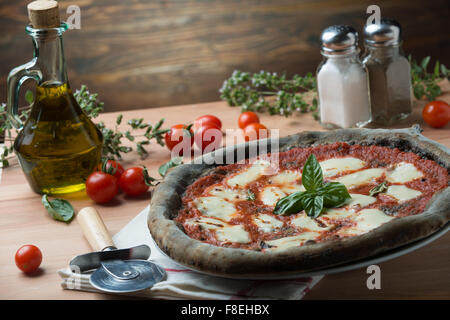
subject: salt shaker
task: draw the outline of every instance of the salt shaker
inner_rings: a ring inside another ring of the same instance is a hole
[[[359,58],[358,39],[358,34],[352,27],[343,25],[337,25],[326,28],[321,34],[322,48],[321,53],[324,58],[317,70],[317,80],[320,117],[322,126],[328,129],[356,127],[361,127],[369,123],[371,118],[367,70],[363,65]]]
[[[410,65],[407,59],[403,54],[401,48],[401,30],[400,26],[396,21],[388,19],[381,19],[380,23],[366,25],[364,29],[366,55],[363,60],[364,65],[368,68],[372,118],[375,123],[384,124],[390,124],[397,120],[403,119],[409,116],[412,111],[412,101],[411,74]]]

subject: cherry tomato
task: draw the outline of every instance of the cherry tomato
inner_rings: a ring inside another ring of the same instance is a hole
[[[188,126],[183,124],[179,124],[171,127],[170,131],[165,134],[165,144],[171,152],[177,145],[178,152],[176,149],[175,152],[177,152],[176,156],[182,156],[185,149],[186,150],[190,150],[194,142],[194,135],[192,129]]]
[[[212,124],[208,125],[204,125],[195,132],[194,139],[196,145],[202,152],[210,152],[216,149],[221,146],[222,138],[223,138],[221,130]]]
[[[96,171],[90,175],[86,181],[86,192],[91,199],[98,203],[105,203],[111,201],[115,197],[118,192],[118,181],[116,177],[112,175],[100,171]]]
[[[111,167],[115,169],[115,173],[113,174],[118,180],[124,171],[124,169],[123,167],[119,162],[112,160],[107,160],[106,167],[106,171],[109,171]],[[102,171],[103,163],[100,163],[97,168],[99,170],[97,171]]]
[[[144,171],[143,167],[133,167],[128,169],[124,172],[119,180],[119,186],[127,195],[132,196],[136,196],[146,193],[149,188],[145,180]]]
[[[202,126],[214,126],[218,128],[219,130],[222,129],[222,123],[220,119],[215,116],[211,115],[203,115],[205,116],[198,117],[194,122],[194,127],[195,131],[199,130]]]
[[[238,119],[238,124],[239,128],[244,129],[245,129],[246,126],[252,123],[260,123],[259,118],[257,114],[253,112],[249,111],[241,113]]]
[[[15,255],[15,262],[18,268],[25,273],[29,273],[34,271],[38,269],[42,261],[42,254],[39,248],[33,245],[24,245],[18,249]]]
[[[450,106],[446,102],[442,101],[432,101],[427,104],[424,108],[422,112],[422,116],[425,122],[429,125],[434,128],[440,128],[445,126],[450,120]]]
[[[268,137],[269,136],[269,132],[267,128],[263,125],[259,123],[252,123],[248,125],[247,125],[244,130],[244,135],[245,141],[248,141],[258,139],[263,139]]]

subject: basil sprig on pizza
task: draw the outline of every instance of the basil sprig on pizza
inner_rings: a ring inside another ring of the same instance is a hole
[[[342,183],[336,182],[324,182],[322,170],[314,154],[311,154],[304,165],[302,173],[302,183],[306,190],[293,193],[281,199],[277,202],[273,213],[280,215],[297,213],[304,210],[309,217],[316,218],[323,212],[325,208],[330,208],[339,207],[345,204],[351,197],[346,187]]]

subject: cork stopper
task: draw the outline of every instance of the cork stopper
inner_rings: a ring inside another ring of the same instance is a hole
[[[27,5],[29,19],[33,28],[55,28],[60,26],[60,22],[58,2],[51,0],[38,0],[32,2]]]

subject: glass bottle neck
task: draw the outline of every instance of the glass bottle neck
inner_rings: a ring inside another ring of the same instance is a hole
[[[68,81],[63,46],[63,41],[62,34],[65,30],[64,25],[60,28],[48,29],[37,29],[27,28],[27,32],[31,35],[34,49],[34,58],[36,62],[36,66],[40,73],[40,77],[39,86],[45,86],[49,85],[53,86],[66,84]]]

